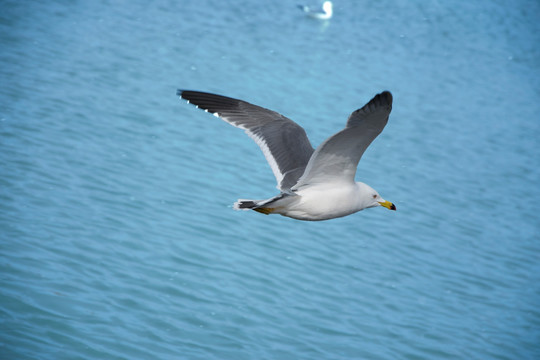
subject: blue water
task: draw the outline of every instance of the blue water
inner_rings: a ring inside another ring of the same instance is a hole
[[[540,146],[540,4],[536,1],[334,1],[335,16],[326,24],[303,17],[293,1],[3,1],[0,22],[0,359],[540,359]],[[176,98],[176,88],[209,91],[246,100],[280,112],[304,126],[314,146],[344,126],[347,116],[385,88],[395,95],[389,125],[363,156],[356,176],[397,205],[397,212],[372,208],[344,218],[315,223],[231,209],[236,198],[265,198],[276,194],[274,177],[257,146],[242,132]]]

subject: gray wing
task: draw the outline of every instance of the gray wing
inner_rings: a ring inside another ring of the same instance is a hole
[[[306,168],[305,172],[293,188],[293,190],[309,184],[336,182],[349,182],[354,180],[358,163],[366,149],[376,137],[380,134],[387,123],[392,107],[392,96],[390,92],[386,91],[377,95],[363,107],[353,112],[349,117],[345,129],[330,137],[315,150]]]
[[[278,190],[288,191],[298,180],[303,173],[314,150],[303,128],[291,120],[276,112],[240,100],[204,92],[182,90],[178,90],[177,95],[200,108],[245,131],[259,146],[263,152],[276,178]]]

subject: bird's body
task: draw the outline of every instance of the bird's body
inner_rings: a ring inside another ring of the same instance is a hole
[[[372,190],[368,185],[359,182],[352,184],[347,184],[337,187],[332,184],[324,184],[316,185],[297,190],[294,194],[288,194],[284,193],[268,200],[261,201],[259,206],[255,206],[252,210],[267,214],[278,214],[300,220],[321,221],[346,216],[368,207],[379,206],[373,203],[371,195],[367,197],[361,196],[365,193],[369,194]],[[240,199],[236,204],[237,209],[242,202]],[[352,199],[356,200],[351,202]]]
[[[331,18],[333,14],[333,5],[331,1],[325,1],[322,6],[322,10],[315,10],[308,6],[304,5],[298,5],[299,8],[306,13],[309,17],[320,20],[327,20]]]
[[[260,146],[276,177],[280,194],[267,200],[239,200],[234,207],[238,210],[253,210],[266,214],[277,214],[301,220],[326,220],[345,216],[366,208],[382,206],[395,211],[395,206],[381,197],[374,189],[363,183],[354,181],[357,165],[364,151],[386,125],[392,104],[392,95],[387,91],[376,96],[366,105],[351,114],[344,129],[330,137],[316,149],[312,147],[305,132],[298,124],[276,112],[239,100],[209,93],[178,90],[178,96],[237,127],[241,128]]]

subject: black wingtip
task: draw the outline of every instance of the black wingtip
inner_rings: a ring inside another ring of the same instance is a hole
[[[393,97],[390,91],[386,90],[382,92],[379,95],[384,101],[390,104],[392,104],[393,100]]]
[[[177,96],[182,97],[182,94],[184,90],[178,89],[177,88],[176,94]]]
[[[393,97],[391,93],[386,90],[376,95],[375,96],[365,107],[370,108],[373,106],[385,106],[389,108],[390,110],[392,109]]]

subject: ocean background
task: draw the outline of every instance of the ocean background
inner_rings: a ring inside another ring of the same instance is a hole
[[[377,1],[335,0],[333,19],[323,22],[307,18],[296,6],[297,1],[211,0],[183,1],[1,1],[0,24],[0,359],[540,359],[540,2],[519,0],[475,1]],[[371,185],[398,207],[396,213],[379,207],[325,222],[303,222],[283,217],[233,211],[232,204],[239,198],[266,198],[277,194],[274,177],[259,148],[241,131],[183,102],[175,95],[177,88],[207,91],[238,98],[279,112],[303,125],[314,146],[343,127],[349,114],[383,90],[390,90],[395,98],[388,126],[364,154],[356,178]]]

